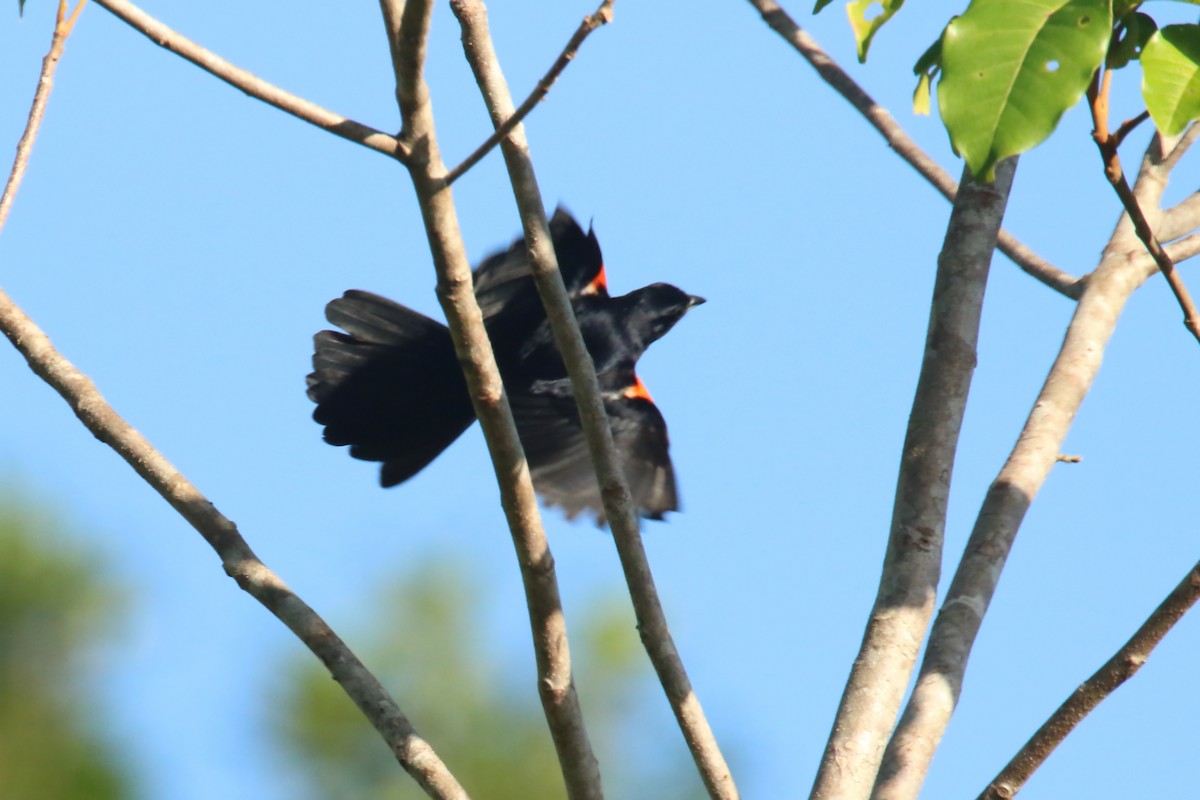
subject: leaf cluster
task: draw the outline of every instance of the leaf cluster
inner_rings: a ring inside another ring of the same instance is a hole
[[[1029,150],[1047,139],[1065,112],[1079,102],[1096,76],[1104,70],[1119,70],[1140,62],[1142,73],[1141,91],[1148,113],[1161,133],[1175,136],[1200,116],[1200,23],[1172,24],[1160,27],[1137,0],[972,0],[962,14],[951,18],[939,38],[920,56],[913,69],[919,80],[912,99],[915,113],[929,114],[935,82],[939,112],[955,151],[962,156],[977,179],[992,180],[997,162]],[[872,4],[881,11],[868,21],[865,16],[869,3],[856,0],[846,5],[861,61],[866,59],[871,40],[902,6],[902,0]],[[821,1],[815,12],[829,4]]]

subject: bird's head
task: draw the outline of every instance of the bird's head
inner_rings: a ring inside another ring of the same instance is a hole
[[[625,299],[629,304],[629,321],[631,330],[639,334],[643,347],[659,339],[667,332],[693,307],[706,302],[704,298],[689,294],[672,285],[664,283],[654,283],[630,293]]]

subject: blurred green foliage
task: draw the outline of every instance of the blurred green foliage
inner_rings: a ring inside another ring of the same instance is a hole
[[[98,567],[99,561],[66,533],[60,520],[11,494],[0,493],[0,798],[48,800],[102,800],[131,797],[131,779],[115,747],[101,735],[101,722],[93,718],[88,680],[92,665],[87,658],[106,633],[110,633],[122,607],[120,592]]]
[[[124,597],[98,557],[67,531],[58,517],[11,492],[0,492],[0,800],[121,800],[137,795],[137,786],[116,738],[97,714],[96,649],[123,619]],[[561,776],[536,692],[536,676],[527,636],[507,645],[485,628],[491,602],[486,581],[471,573],[470,559],[443,556],[418,563],[377,595],[366,632],[354,640],[374,643],[360,653],[468,789],[491,800],[540,800],[565,796]],[[639,642],[626,598],[615,596],[596,601],[572,623],[573,660],[582,703],[609,794],[615,797],[652,797],[658,800],[697,800],[706,796]],[[272,715],[271,735],[290,758],[285,770],[312,800],[425,797],[341,690],[309,655],[298,652],[280,671],[274,695],[263,698]]]
[[[374,643],[358,652],[469,792],[494,800],[540,800],[565,796],[562,780],[537,695],[532,654],[525,639],[520,664],[507,663],[501,647],[485,629],[486,583],[464,571],[466,559],[441,559],[418,565],[381,593],[369,631],[353,640]],[[658,800],[690,800],[706,796],[639,642],[627,600],[615,596],[592,604],[590,612],[571,622],[572,656],[584,712],[609,795],[616,797],[652,797]],[[313,799],[364,800],[425,797],[346,696],[317,663],[299,656],[283,669],[274,727]]]

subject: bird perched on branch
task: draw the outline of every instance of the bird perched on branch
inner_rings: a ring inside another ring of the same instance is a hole
[[[314,371],[308,376],[308,395],[317,405],[313,419],[325,426],[324,439],[332,445],[349,445],[353,458],[382,462],[381,481],[384,488],[400,484],[422,470],[473,423],[475,416],[447,326],[388,299],[352,289],[326,306],[327,320],[345,332],[325,330],[315,335]],[[594,363],[620,462],[639,513],[654,520],[679,507],[665,421],[634,368],[647,347],[670,330],[690,308],[705,301],[668,284],[658,282],[619,297],[610,297],[601,252],[593,230],[585,233],[568,212],[560,208],[549,223],[555,252],[588,351]],[[571,387],[531,276],[524,239],[518,239],[506,250],[487,257],[474,272],[475,295],[481,307],[536,490],[547,504],[562,507],[570,518],[589,509],[603,522],[602,502]]]

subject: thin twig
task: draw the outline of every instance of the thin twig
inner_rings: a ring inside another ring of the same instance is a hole
[[[1184,325],[1200,343],[1200,313],[1173,261],[1156,237],[1125,177],[1117,148],[1126,132],[1124,124],[1115,134],[1110,134],[1108,127],[1109,99],[1112,71],[1096,72],[1088,92],[1094,127],[1092,136],[1099,150],[1104,166],[1105,175],[1122,202],[1138,236],[1166,279],[1184,314]]]
[[[425,222],[438,279],[438,296],[450,326],[453,340],[491,455],[524,584],[537,665],[539,692],[570,800],[603,800],[599,767],[590,744],[572,676],[566,626],[552,556],[548,545],[525,457],[473,289],[472,277],[456,216],[451,190],[444,183],[445,168],[440,156],[428,90],[422,74],[431,6],[430,0],[380,0],[397,78],[397,96],[402,116],[404,141],[413,143],[408,167]]]
[[[126,0],[94,0],[101,6],[160,46],[178,55],[248,95],[338,136],[404,162],[408,154],[395,137],[340,115],[286,91],[236,66],[176,32]]]
[[[1123,218],[1116,228],[1096,270],[1088,277],[1060,350],[1009,457],[988,490],[963,554],[929,635],[926,652],[916,684],[886,752],[873,800],[912,800],[916,798],[934,752],[950,720],[959,697],[971,651],[1026,512],[1057,461],[1063,441],[1100,368],[1103,354],[1121,311],[1135,289],[1153,273],[1146,263],[1135,257],[1142,249],[1131,227]],[[1170,170],[1161,162],[1171,143],[1156,136],[1145,159],[1134,191],[1142,207],[1158,212]]]
[[[892,731],[935,605],[940,574],[947,510],[956,451],[976,359],[976,346],[988,274],[1015,169],[1015,158],[1000,163],[994,184],[977,184],[965,168],[963,187],[957,194],[938,264],[923,359],[903,448],[888,542],[878,592],[830,734],[811,796],[815,799],[851,800],[868,796],[876,780],[887,739]]]
[[[445,182],[450,185],[476,164],[511,132],[537,105],[548,93],[561,74],[575,57],[579,48],[590,33],[611,21],[613,0],[604,0],[594,13],[585,17],[553,65],[537,83],[533,91],[515,110],[479,147],[446,175]]]
[[[1149,111],[1147,110],[1134,117],[1123,122],[1112,136],[1112,144],[1114,148],[1118,148],[1127,136],[1143,122],[1149,119]]]
[[[978,800],[1008,800],[1014,796],[1068,734],[1078,726],[1087,715],[1141,668],[1155,648],[1172,628],[1193,606],[1200,597],[1200,563],[1197,563],[1148,618],[1128,642],[1121,648],[1095,673],[1075,690],[1000,772],[980,795]]]
[[[518,121],[500,142],[524,225],[534,277],[571,382],[592,459],[596,467],[605,510],[630,591],[642,641],[655,668],[710,796],[727,800],[737,799],[738,791],[675,646],[656,589],[641,538],[636,511],[618,459],[592,361],[584,343],[555,258],[542,203],[523,130]],[[496,129],[514,117],[512,100],[488,33],[486,10],[479,0],[451,0],[451,7],[461,25],[464,49]]]
[[[85,426],[95,436],[115,451],[199,533],[220,556],[225,572],[288,627],[316,655],[385,740],[402,766],[412,775],[430,797],[446,800],[466,800],[467,795],[427,742],[422,739],[385,689],[330,627],[275,574],[260,561],[232,523],[150,443],[111,408],[92,382],[54,348],[47,335],[0,289],[0,329],[27,360],[31,369],[63,397]]]
[[[773,0],[749,0],[767,24],[797,51],[817,72],[819,76],[866,118],[896,152],[949,201],[953,202],[958,186],[952,178],[907,135],[887,110],[878,104]],[[1079,279],[1059,269],[1042,258],[1010,233],[1002,229],[999,234],[998,248],[1021,269],[1031,276],[1067,297],[1077,300],[1082,287]]]
[[[2,231],[13,202],[27,168],[28,160],[41,125],[48,100],[53,87],[53,78],[67,40],[81,11],[88,0],[81,0],[68,17],[66,0],[60,0],[49,50],[43,59],[41,71],[25,129],[18,143],[13,165],[3,192],[0,196],[0,231]]]

